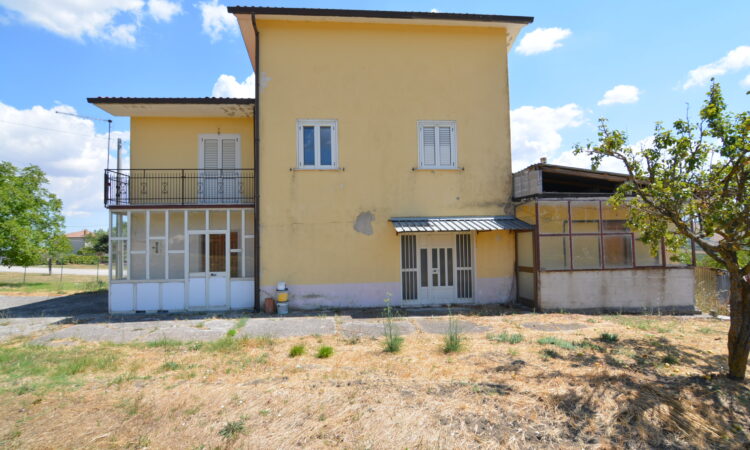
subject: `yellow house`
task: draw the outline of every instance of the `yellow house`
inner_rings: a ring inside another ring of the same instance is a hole
[[[111,312],[244,309],[258,306],[263,298],[273,296],[280,281],[289,288],[290,308],[377,307],[387,298],[399,306],[457,303],[508,303],[516,298],[514,232],[532,227],[513,217],[507,54],[520,29],[534,19],[527,17],[465,14],[251,7],[228,8],[237,17],[256,77],[256,99],[92,97],[88,100],[111,114],[131,117],[131,165],[107,171],[105,179],[105,203],[111,213]]]

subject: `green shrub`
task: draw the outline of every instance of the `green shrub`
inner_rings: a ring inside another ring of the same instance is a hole
[[[486,339],[496,342],[506,343],[513,344],[517,344],[523,341],[523,336],[517,333],[513,334],[509,334],[506,332],[498,334],[488,334]]]
[[[560,354],[554,350],[550,349],[543,349],[541,353],[544,359],[553,358],[557,359],[562,358]]]
[[[240,421],[229,422],[219,431],[219,435],[225,439],[229,441],[236,440],[243,431],[245,427],[244,422],[240,420]]]
[[[318,350],[316,357],[322,359],[328,358],[332,355],[334,351],[332,347],[328,346],[321,346]]]
[[[227,331],[227,337],[233,337],[237,334],[237,330],[233,328]]]
[[[614,343],[618,341],[619,339],[618,335],[613,333],[602,333],[599,338],[600,341],[607,343]]]
[[[289,352],[289,357],[295,357],[303,355],[305,352],[305,348],[304,344],[297,344],[292,347]]]
[[[463,347],[463,337],[459,331],[459,327],[458,320],[451,315],[449,318],[448,330],[444,338],[443,352],[447,354],[460,351]]]
[[[565,340],[552,336],[549,336],[538,339],[538,344],[545,345],[553,345],[564,349],[571,350],[576,350],[577,345],[572,342]]]

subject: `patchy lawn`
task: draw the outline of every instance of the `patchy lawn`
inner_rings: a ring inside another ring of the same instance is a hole
[[[718,375],[725,365],[727,322],[712,320],[649,316],[599,316],[527,314],[491,317],[469,316],[460,318],[491,328],[490,334],[462,335],[462,351],[444,353],[445,336],[420,332],[405,336],[400,352],[384,353],[384,339],[335,336],[278,339],[237,337],[233,333],[214,343],[184,343],[167,340],[129,345],[62,343],[47,347],[29,345],[26,339],[0,345],[0,447],[40,448],[64,447],[239,448],[341,448],[619,447],[742,447],[750,443],[750,390],[747,383],[734,383]]]
[[[5,295],[57,295],[106,290],[108,284],[106,271],[102,272],[99,277],[86,275],[69,275],[63,270],[62,278],[59,274],[48,275],[27,273],[24,280],[24,274],[13,272],[0,272],[0,294]]]

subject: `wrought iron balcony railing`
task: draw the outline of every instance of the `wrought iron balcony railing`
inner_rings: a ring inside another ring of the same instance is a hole
[[[122,169],[120,170],[106,170],[104,178],[104,207],[129,206],[174,206],[197,205],[254,205],[254,169]]]

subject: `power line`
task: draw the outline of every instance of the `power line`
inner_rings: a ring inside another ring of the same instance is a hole
[[[42,127],[28,124],[18,123],[1,120],[0,119],[0,123],[4,123],[12,125],[21,126],[43,130],[68,134],[86,137],[93,139],[106,140],[108,139],[106,138],[95,135],[91,135],[79,133],[64,130]]]

